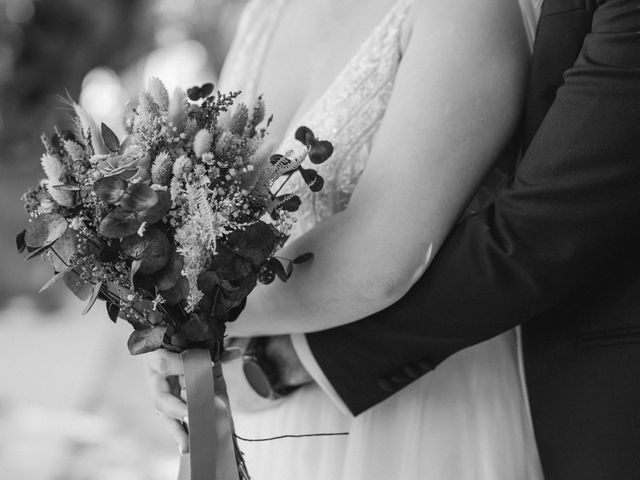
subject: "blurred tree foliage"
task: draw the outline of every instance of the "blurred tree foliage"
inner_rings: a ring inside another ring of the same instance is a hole
[[[149,0],[39,0],[33,3],[33,15],[22,24],[11,22],[9,6],[16,2],[29,3],[30,0],[1,0],[0,5],[5,4],[5,15],[0,17],[2,36],[2,51],[14,61],[8,62],[9,74],[4,73],[0,87],[0,100],[2,107],[0,128],[0,156],[4,167],[27,166],[21,159],[39,157],[37,140],[42,131],[50,131],[54,123],[62,121],[66,114],[55,97],[67,91],[74,98],[78,98],[83,77],[88,71],[97,66],[104,65],[118,71],[142,56],[153,46],[153,26],[145,14],[149,7]],[[38,162],[27,162],[33,167]]]

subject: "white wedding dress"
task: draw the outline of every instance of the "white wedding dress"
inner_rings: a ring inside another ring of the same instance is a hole
[[[234,412],[237,434],[244,438],[259,439],[288,435],[348,432],[348,435],[289,438],[256,443],[240,441],[253,480],[397,480],[420,479],[445,480],[543,480],[530,419],[516,331],[510,332],[460,352],[445,361],[435,370],[375,407],[355,418],[343,412],[318,385],[304,387],[271,408],[253,413]],[[359,176],[364,169],[371,144],[385,111],[400,60],[400,35],[403,21],[413,0],[399,0],[365,41],[358,52],[319,99],[290,129],[279,151],[285,152],[292,145],[295,127],[306,124],[319,138],[330,140],[335,147],[334,156],[319,169],[326,182],[321,193],[304,197],[299,217],[299,234],[311,228],[322,219],[345,208]],[[244,102],[256,97],[256,82],[273,32],[287,0],[251,0],[246,7],[220,81],[220,90],[242,90]],[[519,0],[527,33],[532,42],[542,0]]]

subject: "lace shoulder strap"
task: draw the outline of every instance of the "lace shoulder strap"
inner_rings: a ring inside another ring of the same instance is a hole
[[[242,90],[245,101],[252,99],[256,96],[257,81],[260,75],[266,53],[279,20],[286,0],[251,0],[247,4],[239,22],[236,33],[220,76],[219,88],[221,91]]]

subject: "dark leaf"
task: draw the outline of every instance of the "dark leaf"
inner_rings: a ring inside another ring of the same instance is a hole
[[[295,264],[301,264],[308,261],[312,259],[314,255],[312,252],[307,252],[300,255],[293,259],[292,263]]]
[[[279,279],[285,282],[288,280],[287,274],[281,262],[277,258],[273,257],[267,261],[266,268],[267,268],[275,273]]]
[[[261,221],[258,221],[241,230],[236,230],[228,235],[225,244],[234,253],[250,261],[255,267],[259,267],[273,252],[281,238],[280,233],[272,226]],[[233,281],[234,277],[226,275],[221,270],[215,269],[221,277]]]
[[[156,228],[147,228],[142,237],[136,234],[125,237],[121,242],[121,246],[123,253],[133,259],[141,261],[139,270],[143,274],[147,275],[155,273],[163,269],[169,261],[171,253],[171,246],[166,234]]]
[[[138,219],[135,213],[118,207],[107,215],[102,221],[99,227],[98,232],[102,235],[108,238],[122,238],[136,233],[142,224],[142,221]]]
[[[215,271],[209,270],[201,273],[198,277],[198,289],[206,294],[212,291],[219,286],[221,281],[219,277]]]
[[[129,186],[129,187],[120,201],[120,205],[123,209],[131,211],[141,211],[149,209],[158,203],[159,198],[155,190],[143,183],[136,183]]]
[[[99,251],[98,258],[101,262],[111,262],[115,261],[118,257],[118,250],[111,246],[107,245]]]
[[[285,197],[279,197],[280,201],[286,198],[280,205],[280,208],[286,211],[293,212],[297,211],[301,204],[301,198],[296,195],[292,195],[287,198]]]
[[[118,152],[120,146],[120,142],[118,138],[114,132],[103,122],[101,125],[101,131],[104,143],[107,148],[112,152]]]
[[[309,158],[313,164],[320,164],[326,161],[333,153],[333,146],[330,142],[326,141],[315,141],[310,147],[309,154]]]
[[[310,147],[311,143],[316,139],[313,133],[309,128],[305,126],[301,126],[296,130],[295,135],[295,139],[302,143],[308,147]]]
[[[174,286],[182,276],[182,271],[184,264],[184,260],[183,256],[174,250],[172,250],[170,259],[167,265],[160,271],[156,275],[156,285],[159,290],[168,290]]]
[[[24,230],[16,236],[16,245],[19,253],[23,253],[24,252],[26,248],[26,244],[25,239],[26,230]]]
[[[200,88],[200,97],[204,99],[205,98],[209,96],[210,96],[214,89],[214,87],[213,83],[204,83]]]
[[[202,321],[200,315],[192,313],[183,326],[182,333],[187,341],[200,342],[206,341],[209,334],[209,327],[206,322]]]
[[[309,187],[312,192],[316,193],[322,190],[324,186],[324,180],[322,176],[318,175],[317,175],[315,180]]]
[[[130,336],[127,344],[130,352],[132,355],[136,355],[154,351],[162,347],[166,333],[169,327],[167,326],[156,326],[151,328],[136,330]]]
[[[187,95],[190,100],[194,101],[194,102],[199,100],[201,92],[200,87],[195,86],[190,88],[187,91]]]
[[[98,179],[94,184],[93,189],[99,199],[108,204],[114,204],[120,201],[127,190],[128,182],[123,178],[119,176],[111,176]]]
[[[310,185],[314,183],[318,175],[317,171],[313,169],[307,169],[300,167],[298,169],[303,179],[307,185]]]
[[[95,303],[102,287],[102,282],[98,282],[97,284],[93,285],[93,290],[91,295],[84,309],[83,310],[82,315],[86,315],[91,309]]]
[[[117,304],[110,302],[106,301],[106,306],[107,312],[109,317],[113,323],[116,323],[120,312],[120,308]]]
[[[139,217],[142,221],[146,221],[150,225],[151,225],[161,220],[169,211],[171,207],[171,199],[169,193],[158,189],[156,192],[158,200],[156,204],[149,208],[140,212]]]
[[[67,221],[63,216],[57,213],[47,213],[39,216],[31,221],[28,225],[26,230],[24,239],[27,246],[34,248],[39,248],[45,245],[52,243],[63,235],[67,229]]]
[[[227,320],[228,322],[232,322],[236,320],[242,312],[246,306],[247,298],[245,297],[238,305],[232,308],[228,311],[228,316]]]
[[[163,324],[165,319],[163,314],[157,310],[152,309],[148,311],[147,315],[147,319],[149,323],[155,326]]]
[[[171,289],[165,290],[160,291],[161,296],[165,299],[168,305],[175,305],[182,301],[186,299],[189,293],[189,284],[186,277],[181,277],[178,281]]]
[[[74,270],[70,270],[66,272],[63,278],[64,282],[67,287],[75,296],[84,301],[88,300],[91,296],[93,291],[93,285],[82,280],[78,274]]]

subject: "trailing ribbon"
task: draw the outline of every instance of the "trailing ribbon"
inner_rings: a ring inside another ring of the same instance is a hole
[[[233,437],[233,425],[230,413],[228,396],[220,362],[213,365],[209,351],[202,349],[185,350],[181,355],[184,371],[187,396],[189,445],[189,453],[181,456],[178,480],[240,480]]]

